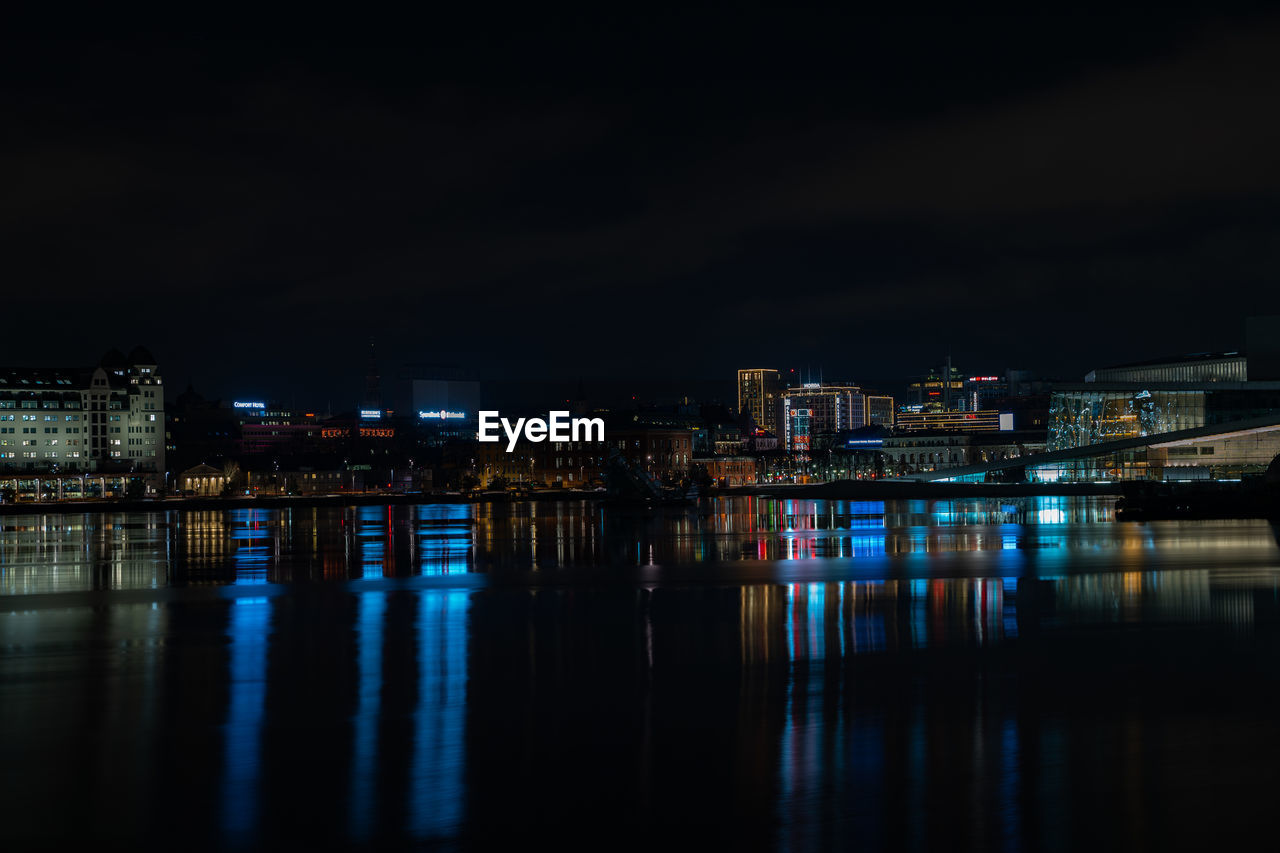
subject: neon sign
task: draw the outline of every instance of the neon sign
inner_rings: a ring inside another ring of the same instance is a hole
[[[233,403],[233,407],[239,409],[255,409],[260,410],[265,409],[265,402],[257,402],[235,401]]]
[[[362,419],[381,419],[383,413],[379,410],[370,410],[366,409],[364,410],[360,410],[359,414]]]
[[[442,410],[435,411],[419,411],[418,415],[420,419],[438,419],[442,420],[449,419],[466,419],[466,412],[458,411]]]

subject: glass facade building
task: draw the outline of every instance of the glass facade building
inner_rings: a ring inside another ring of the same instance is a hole
[[[1143,437],[1213,425],[1224,425],[1280,411],[1280,382],[1220,383],[1211,384],[1171,383],[1143,387],[1088,382],[1077,386],[1059,386],[1051,395],[1047,446],[1050,451],[1084,447],[1104,442]]]
[[[1202,390],[1104,390],[1088,388],[1055,391],[1051,397],[1047,446],[1049,451],[1086,446],[1106,442],[1204,426],[1206,422],[1206,393]]]

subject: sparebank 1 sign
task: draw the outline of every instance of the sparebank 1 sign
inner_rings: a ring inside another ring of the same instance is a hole
[[[442,410],[433,411],[419,411],[418,415],[420,419],[429,420],[466,420],[466,413],[461,411]]]

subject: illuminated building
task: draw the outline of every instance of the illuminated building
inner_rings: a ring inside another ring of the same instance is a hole
[[[1081,446],[1058,448],[1020,458],[972,462],[955,470],[931,469],[942,473],[930,475],[928,469],[917,468],[918,479],[949,479],[980,482],[996,479],[1033,482],[1100,482],[1134,480],[1237,480],[1264,472],[1280,452],[1280,408],[1269,414],[1253,418],[1144,435],[1117,438]]]
[[[1250,362],[1238,353],[1202,353],[1184,357],[1099,369],[1089,372],[1083,384],[1055,384],[1049,407],[1049,450],[1057,450],[1228,423],[1280,411],[1280,376],[1258,376],[1259,382],[1238,377],[1268,373],[1266,368],[1250,370]]]
[[[882,445],[888,471],[893,477],[1023,458],[1046,451],[1043,432],[991,433],[945,431],[912,431],[885,437]]]
[[[802,408],[788,408],[786,412],[786,442],[788,449],[802,459],[807,459],[810,451],[814,420],[814,410]]]
[[[408,382],[412,415],[421,432],[435,439],[464,438],[474,439],[477,427],[478,413],[481,406],[481,385],[470,372],[457,367],[424,365],[408,365],[401,376]]]
[[[777,436],[783,436],[783,395],[781,378],[778,370],[770,369],[740,369],[737,374],[738,396],[738,407],[741,412],[749,412],[759,426]]]
[[[203,497],[220,496],[227,484],[227,478],[224,471],[205,464],[200,464],[182,472],[176,478],[177,488],[181,493],[190,495]]]
[[[968,432],[1008,431],[1013,429],[1013,414],[991,410],[986,411],[937,411],[903,412],[898,413],[895,428],[898,432],[929,430],[950,430]]]
[[[911,404],[922,407],[922,411],[946,411],[955,408],[955,402],[963,400],[963,395],[965,378],[962,373],[951,365],[948,357],[946,365],[943,369],[931,369],[924,378],[908,386],[908,399]]]
[[[1248,334],[1250,357],[1237,352],[1203,353],[1097,369],[1089,373],[1082,384],[1054,384],[1049,406],[1046,452],[1019,462],[1026,472],[1012,471],[1006,459],[979,465],[954,473],[957,479],[978,480],[995,476],[1017,476],[1030,481],[1066,481],[1238,479],[1264,471],[1280,450],[1280,359],[1273,358],[1280,318],[1250,318]]]
[[[969,376],[964,380],[961,398],[956,402],[963,403],[955,407],[973,412],[998,408],[994,403],[1009,396],[1009,384],[1005,378],[993,375]]]
[[[149,478],[152,486],[162,484],[165,467],[165,422],[163,381],[154,359],[144,347],[136,347],[127,356],[114,349],[95,367],[66,369],[50,368],[22,368],[0,369],[0,472],[43,472],[56,475],[89,472],[126,472],[159,475]]]
[[[712,456],[695,458],[692,464],[704,468],[709,478],[716,484],[722,486],[737,486],[754,484],[757,480],[757,461],[754,457],[742,456]]]
[[[1280,330],[1277,318],[1250,318],[1248,344],[1259,355],[1250,358],[1238,352],[1202,353],[1096,369],[1087,374],[1082,384],[1055,384],[1049,406],[1049,450],[1060,450],[1215,425],[1223,425],[1280,411],[1280,362],[1270,361],[1268,347],[1275,348],[1272,333]]]
[[[784,425],[784,446],[791,451],[798,451],[801,444],[808,448],[810,436],[830,434],[866,425],[865,398],[856,386],[838,385],[823,385],[819,383],[807,383],[801,387],[789,389],[783,399]]]
[[[231,407],[239,426],[238,453],[245,456],[268,454],[278,455],[302,453],[316,448],[322,433],[322,423],[315,413],[296,413],[279,406],[259,401],[232,401]]]
[[[866,426],[874,425],[890,427],[895,424],[895,402],[893,397],[885,395],[871,394],[864,392],[865,398]]]
[[[807,383],[802,386],[788,389],[783,398],[784,448],[796,452],[800,443],[811,446],[815,437],[825,436],[870,425],[892,425],[894,421],[894,402],[892,397],[868,394],[855,385],[828,385],[820,383]],[[804,422],[804,434],[796,433],[796,425]]]
[[[1141,383],[1182,382],[1207,383],[1224,381],[1231,382],[1244,382],[1248,380],[1248,358],[1239,352],[1222,353],[1200,353],[1096,369],[1086,375],[1085,382],[1120,383],[1136,382]]]

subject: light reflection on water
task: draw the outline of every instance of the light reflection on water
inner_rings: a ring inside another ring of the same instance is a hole
[[[345,509],[248,510],[149,513],[9,516],[0,525],[0,593],[8,595],[112,589],[154,589],[173,585],[270,583],[439,576],[474,573],[504,575],[562,570],[718,566],[800,563],[829,579],[885,578],[921,570],[933,576],[942,565],[933,558],[968,553],[995,555],[990,565],[970,560],[968,567],[985,575],[1020,576],[1031,570],[1042,576],[1068,560],[1077,571],[1093,560],[1111,572],[1117,558],[1136,571],[1201,560],[1213,552],[1226,568],[1239,557],[1247,561],[1275,546],[1274,530],[1260,522],[1116,524],[1111,499],[1044,497],[1015,500],[881,501],[830,501],[739,498],[709,502],[697,510],[627,511],[584,502],[493,504],[441,504],[404,507],[371,506]]]
[[[622,512],[582,502],[108,515],[6,517],[0,542],[0,759],[9,770],[0,801],[5,836],[197,832],[232,846],[268,837],[330,844],[512,840],[570,817],[581,836],[683,832],[757,848],[800,849],[892,845],[973,849],[1089,846],[1145,820],[1141,847],[1183,839],[1155,823],[1153,809],[1229,793],[1233,804],[1268,801],[1280,744],[1271,724],[1280,637],[1280,550],[1266,522],[1114,524],[1109,500],[1045,498],[1014,501],[719,501],[699,511]],[[58,818],[67,801],[99,803],[74,824]],[[1255,780],[1249,788],[1223,787],[1224,769]]]

